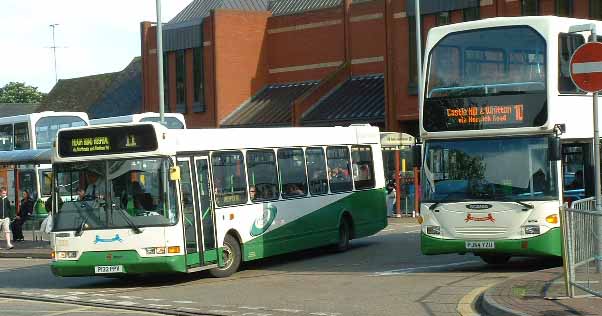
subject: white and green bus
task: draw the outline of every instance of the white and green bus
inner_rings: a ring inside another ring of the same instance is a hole
[[[52,206],[56,211],[53,217],[54,259],[51,266],[53,273],[60,276],[115,275],[180,272],[185,273],[208,269],[213,276],[227,276],[237,271],[242,262],[314,247],[330,245],[341,252],[349,247],[349,240],[374,234],[387,226],[383,169],[378,128],[369,126],[309,128],[223,129],[168,129],[156,123],[106,125],[60,130],[53,156],[54,196],[63,191],[76,192],[79,187],[88,191],[81,199],[57,202]],[[78,196],[62,192],[61,196]]]
[[[420,108],[420,130],[423,143],[421,220],[422,224],[421,249],[424,254],[473,253],[488,263],[503,263],[513,256],[561,256],[561,235],[559,225],[559,205],[593,194],[592,97],[576,88],[570,78],[569,63],[574,50],[588,40],[589,33],[569,33],[570,26],[594,23],[602,30],[602,22],[546,16],[532,17],[496,18],[437,27],[430,30],[425,49],[424,100]]]

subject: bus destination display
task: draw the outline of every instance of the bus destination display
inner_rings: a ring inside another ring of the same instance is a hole
[[[424,118],[430,118],[423,121],[423,126],[425,130],[430,132],[451,131],[492,129],[523,127],[538,127],[544,125],[547,119],[547,107],[545,93],[481,97],[453,98],[434,98],[426,99],[424,105]]]
[[[446,111],[448,120],[457,120],[458,125],[467,124],[492,123],[522,123],[524,120],[524,104],[515,104],[517,105],[499,106],[493,106],[489,105],[483,106],[474,106],[467,108],[451,108]]]
[[[153,151],[158,148],[155,132],[151,125],[138,125],[140,126],[118,127],[112,127],[78,130],[69,130],[59,132],[58,141],[58,151],[60,156],[65,157],[71,157],[114,154]]]

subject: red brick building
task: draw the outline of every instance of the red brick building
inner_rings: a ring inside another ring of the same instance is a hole
[[[403,131],[416,134],[418,115],[415,54],[416,54],[413,0],[193,0],[191,4],[165,25],[163,34],[166,111],[183,112],[190,127],[325,125],[343,125],[353,123],[372,123],[390,131]],[[424,40],[431,26],[499,16],[538,15],[555,15],[585,18],[602,19],[602,0],[421,0],[422,33]],[[152,22],[141,22],[143,89],[143,111],[158,111],[156,29]]]

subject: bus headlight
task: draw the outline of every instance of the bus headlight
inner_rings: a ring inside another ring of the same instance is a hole
[[[530,234],[534,235],[536,234],[540,234],[540,226],[534,225],[527,225],[529,226],[524,226],[524,230],[525,234]]]
[[[147,255],[164,254],[166,253],[165,247],[149,247],[145,249]]]
[[[426,229],[427,234],[432,235],[441,235],[440,226],[427,226]]]
[[[75,259],[77,256],[77,251],[57,251],[55,254],[56,259]]]

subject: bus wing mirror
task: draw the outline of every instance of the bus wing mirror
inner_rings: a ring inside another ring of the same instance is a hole
[[[180,172],[180,167],[178,166],[174,166],[169,168],[169,176],[171,181],[176,181],[181,179]]]
[[[422,157],[421,155],[422,153],[422,145],[418,144],[412,146],[412,150],[413,166],[416,168],[421,168],[422,160],[421,161]]]
[[[549,140],[549,156],[551,161],[557,161],[561,160],[561,155],[562,157],[561,150],[561,145],[560,138],[555,136],[551,136]]]

